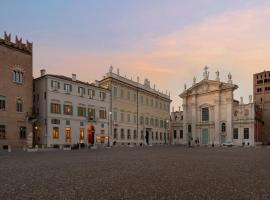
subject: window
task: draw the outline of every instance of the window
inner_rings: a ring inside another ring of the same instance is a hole
[[[177,130],[174,130],[174,139],[178,138],[177,137]]]
[[[124,90],[122,89],[121,88],[120,93],[121,98],[124,98]]]
[[[149,100],[147,96],[146,98],[146,104],[148,107],[149,104]]]
[[[64,88],[65,92],[69,94],[70,93],[72,92],[72,85],[68,84],[64,84]]]
[[[94,121],[95,119],[95,109],[93,108],[88,108],[88,121]]]
[[[158,132],[156,132],[156,136],[155,139],[158,140]]]
[[[61,114],[61,105],[56,103],[51,103],[51,113]]]
[[[22,126],[20,128],[20,139],[26,139],[26,127]]]
[[[84,96],[85,94],[85,88],[81,87],[78,87],[78,92],[80,96]]]
[[[144,140],[144,132],[145,131],[141,130],[141,140]]]
[[[84,107],[80,107],[79,105],[78,110],[78,116],[85,117],[86,115],[86,108]]]
[[[80,126],[84,126],[84,122],[82,120],[80,123]]]
[[[121,122],[124,122],[124,114],[125,113],[121,112]]]
[[[73,113],[73,106],[71,105],[63,105],[64,109],[64,114],[67,115],[72,115]]]
[[[151,107],[153,107],[154,103],[153,104],[153,99],[151,99],[150,102]]]
[[[121,129],[121,139],[125,139],[124,133],[124,129]]]
[[[155,127],[158,127],[159,125],[159,120],[157,119],[155,119]]]
[[[144,100],[143,101],[143,96],[141,94],[140,99],[140,103],[143,104]]]
[[[223,123],[221,125],[221,132],[224,132],[222,133],[226,132],[226,125],[227,124]]]
[[[113,89],[113,93],[116,98],[117,96],[117,87],[114,87]]]
[[[133,120],[135,125],[137,122],[137,116],[138,115],[134,114],[134,119]]]
[[[59,139],[59,128],[57,127],[53,127],[53,139]]]
[[[142,115],[140,118],[140,125],[143,125],[144,123],[144,117]]]
[[[84,128],[80,128],[80,140],[84,140]]]
[[[51,119],[51,124],[60,124],[60,120],[58,119]]]
[[[6,129],[5,125],[0,125],[0,139],[5,139],[6,137]]]
[[[154,119],[152,117],[150,120],[150,125],[153,126],[154,126]]]
[[[188,133],[191,133],[192,131],[192,127],[189,123],[188,128]]]
[[[244,139],[249,139],[249,128],[244,128]]]
[[[160,120],[160,128],[163,128],[163,120]]]
[[[100,110],[99,111],[99,118],[102,119],[106,119],[107,117],[106,110],[102,109]]]
[[[160,140],[164,139],[162,137],[162,133],[160,131]]]
[[[209,108],[207,107],[203,108],[202,109],[202,121],[209,121]]]
[[[113,135],[114,139],[118,139],[118,137],[117,128],[114,128],[114,134]]]
[[[133,132],[133,138],[136,139],[137,139],[137,131],[135,129]]]
[[[238,128],[234,128],[233,131],[233,139],[238,139]]]
[[[95,95],[95,90],[91,89],[88,89],[88,94],[90,99],[93,99]]]
[[[70,120],[66,120],[66,125],[69,126],[70,126]]]
[[[22,112],[23,110],[23,101],[21,99],[17,99],[16,104],[16,111],[18,112]]]
[[[145,119],[145,124],[148,125],[149,125],[149,118],[147,116]]]
[[[117,118],[117,111],[114,111],[113,114],[114,114],[113,119],[114,117],[114,121],[115,121],[119,120]]]
[[[130,123],[130,114],[127,114],[127,122]]]
[[[60,89],[60,82],[59,82],[52,80],[51,81],[51,88],[54,90]]]
[[[19,83],[22,84],[23,83],[23,79],[24,73],[23,72],[18,70],[14,70],[13,73],[13,82]]]
[[[106,99],[106,93],[104,92],[100,92],[100,100],[103,101]]]
[[[6,104],[6,100],[5,96],[0,96],[0,111],[3,110],[5,110]]]
[[[131,138],[131,134],[129,128],[127,131],[127,139],[130,140]]]
[[[180,139],[183,139],[183,130],[180,130]]]

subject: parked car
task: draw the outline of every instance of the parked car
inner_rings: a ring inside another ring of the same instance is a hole
[[[232,147],[233,145],[233,143],[229,141],[222,143],[223,146]]]

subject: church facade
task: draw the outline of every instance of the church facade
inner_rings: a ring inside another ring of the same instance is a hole
[[[178,122],[172,122],[172,124],[181,124],[180,129],[182,128],[182,133],[177,141],[177,133],[175,143],[187,144],[212,145],[216,146],[228,143],[226,144],[253,146],[258,142],[259,134],[260,122],[257,121],[256,116],[256,110],[255,105],[252,100],[252,96],[249,96],[249,103],[244,104],[242,96],[240,102],[234,99],[234,91],[239,87],[233,83],[231,74],[229,74],[227,82],[221,82],[219,76],[219,72],[216,72],[216,76],[215,80],[209,80],[209,73],[206,66],[203,75],[203,80],[197,83],[195,77],[193,80],[193,84],[190,88],[184,87],[184,91],[179,95],[183,100],[183,105],[182,120]],[[172,126],[172,129],[176,129],[180,127]],[[178,118],[173,117],[173,120],[179,120]]]

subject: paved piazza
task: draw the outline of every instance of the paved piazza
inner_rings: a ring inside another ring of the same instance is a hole
[[[42,152],[29,153],[25,152],[0,152],[0,199],[124,199],[270,199],[270,148],[209,148],[203,147],[191,148],[174,146],[154,147],[117,147],[109,149],[103,148],[95,150],[85,150]]]

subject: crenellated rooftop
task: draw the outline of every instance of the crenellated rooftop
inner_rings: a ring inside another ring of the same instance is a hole
[[[16,50],[22,51],[29,54],[32,54],[33,43],[32,43],[27,40],[26,39],[26,43],[24,43],[22,42],[22,38],[19,38],[16,34],[15,38],[15,42],[12,42],[11,40],[11,36],[10,32],[8,35],[5,31],[4,33],[4,39],[0,38],[0,44],[13,48],[18,49]]]

